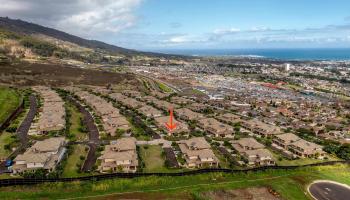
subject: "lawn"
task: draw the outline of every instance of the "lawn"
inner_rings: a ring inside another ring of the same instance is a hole
[[[219,160],[219,164],[221,168],[230,168],[230,164],[227,158],[225,158],[225,156],[216,149],[213,149],[213,151],[216,156]]]
[[[0,159],[3,158],[7,158],[10,154],[12,152],[4,148],[5,145],[13,143],[16,139],[11,137],[13,134],[6,132],[4,132],[0,134]]]
[[[330,161],[334,161],[339,160],[339,159],[331,157],[331,158],[324,160],[318,159],[304,158],[293,160],[284,159],[280,161],[278,160],[276,160],[277,165],[282,166],[287,166],[300,165],[304,165],[318,163]]]
[[[341,160],[338,158],[330,155],[329,154],[328,159],[321,160],[321,159],[303,158],[292,160],[290,160],[286,158],[284,158],[283,157],[283,156],[270,149],[269,149],[270,151],[273,155],[275,159],[277,165],[280,166],[288,166],[301,165],[305,165],[309,164],[325,162],[330,161],[334,161]],[[281,157],[283,158],[282,160],[280,160],[278,159]]]
[[[78,169],[77,164],[82,164],[83,162],[84,161],[80,159],[80,156],[84,156],[85,157],[87,156],[87,152],[85,150],[85,146],[80,144],[76,145],[73,145],[73,151],[71,155],[69,155],[64,167],[62,177],[74,177],[81,176],[81,173],[78,173]]]
[[[144,177],[129,179],[114,179],[99,181],[81,181],[69,183],[47,183],[38,185],[28,186],[4,187],[0,188],[0,196],[4,199],[50,199],[82,197],[86,197],[90,196],[90,199],[105,199],[114,195],[127,192],[131,194],[147,195],[151,193],[167,196],[179,195],[189,197],[183,199],[196,199],[191,194],[197,194],[205,191],[233,189],[253,187],[270,187],[280,194],[283,199],[296,200],[311,199],[306,190],[308,184],[315,180],[322,179],[327,179],[344,183],[350,185],[350,165],[339,165],[334,166],[306,167],[290,170],[271,170],[260,172],[226,174],[222,173],[214,173],[189,176],[167,177]],[[92,196],[94,195],[102,195],[100,196]]]
[[[16,90],[4,87],[0,87],[0,124],[2,124],[13,111],[19,106],[21,99],[20,95],[16,92]]]
[[[143,146],[140,146],[140,149],[141,157],[145,164],[145,168],[142,170],[145,172],[161,172],[168,171],[168,170],[164,165],[164,159],[161,154],[162,154],[163,151],[161,146],[157,145],[147,145]]]
[[[188,171],[188,169],[169,169],[165,167],[164,162],[165,164],[165,159],[162,155],[163,150],[161,146],[157,145],[143,145],[145,146],[140,146],[140,150],[141,158],[144,162],[145,163],[145,167],[142,172],[175,172]]]
[[[133,121],[131,117],[128,117],[127,119],[129,122],[131,126],[131,130],[133,134],[134,137],[138,140],[143,140],[147,141],[151,140],[151,136],[146,133],[145,129],[139,126],[136,125],[138,124],[133,123]]]
[[[82,113],[77,109],[77,107],[69,103],[67,103],[67,108],[69,113],[71,113],[70,122],[70,133],[75,136],[74,137],[77,141],[81,141],[87,139],[87,133],[83,133],[81,130],[81,120],[83,117]]]
[[[160,82],[157,82],[158,85],[160,89],[164,92],[168,93],[172,92],[172,89],[166,85]]]

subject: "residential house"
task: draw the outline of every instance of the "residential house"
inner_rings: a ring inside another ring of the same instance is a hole
[[[204,115],[200,113],[194,112],[189,109],[185,108],[180,108],[182,109],[176,109],[175,112],[179,118],[184,119],[182,120],[187,120],[191,121],[196,120],[196,121],[200,119],[204,118]]]
[[[135,98],[141,98],[142,94],[141,96],[141,92],[132,90],[126,90],[122,91],[122,93],[123,95]]]
[[[116,101],[120,102],[121,101],[128,98],[128,97],[120,93],[111,93],[113,94],[109,94],[109,97],[115,100]]]
[[[197,168],[206,167],[218,167],[219,160],[217,158],[211,149],[210,145],[209,144],[205,139],[204,137],[197,137],[186,140],[180,141],[179,144],[180,149],[183,154],[186,161],[186,167],[191,168],[192,168],[199,167]]]
[[[138,109],[138,112],[142,114],[147,117],[152,118],[154,118],[161,117],[163,112],[159,110],[154,108],[154,107],[146,105],[142,106],[142,107]]]
[[[266,147],[262,144],[258,142],[253,138],[242,138],[238,140],[235,140],[231,141],[232,146],[240,153],[250,150],[253,150],[262,149]]]
[[[186,107],[196,112],[202,112],[210,107],[206,105],[201,103],[193,103],[186,106]]]
[[[30,131],[29,134],[35,134],[33,135],[40,134],[44,134],[51,131],[57,131],[62,130],[64,129],[66,124],[65,115],[64,101],[62,99],[56,92],[52,90],[48,87],[42,86],[37,86],[32,89],[41,95],[43,101],[43,105],[39,108],[39,117],[38,122],[36,126],[37,131]]]
[[[169,109],[173,109],[176,108],[176,105],[170,103],[166,101],[158,100],[154,101],[153,103],[155,106],[156,107],[165,111],[169,111]]]
[[[322,150],[323,148],[322,146],[311,142],[309,142],[303,139],[301,139],[297,141],[290,144],[290,151],[291,151],[299,157],[303,157],[301,158],[307,157],[311,157],[322,158],[325,156],[325,152]]]
[[[174,130],[170,131],[167,129],[166,124],[167,123],[169,123],[169,116],[162,116],[164,117],[159,117],[155,118],[156,125],[161,129],[167,132],[169,136],[175,134],[188,134],[189,132],[189,128],[187,124],[176,120],[177,119],[173,118],[173,124],[177,125],[176,126],[176,128]]]
[[[174,96],[176,97],[172,97],[171,100],[172,103],[183,105],[188,104],[194,102],[191,100],[187,99],[183,97]]]
[[[281,147],[286,150],[288,150],[290,145],[295,142],[301,139],[296,135],[292,133],[284,133],[286,134],[275,135],[273,139],[273,144],[274,144]]]
[[[233,137],[233,127],[230,127],[232,126],[220,122],[213,118],[204,118],[199,120],[198,121],[198,126],[202,128],[204,130],[210,133],[216,137]]]
[[[99,168],[100,173],[111,172],[136,172],[138,165],[138,160],[136,148],[136,139],[132,137],[127,137],[129,138],[122,138],[111,142],[110,145],[106,145],[104,150],[98,160],[101,160],[101,164]]]
[[[249,165],[262,166],[268,166],[275,165],[275,162],[272,154],[266,149],[256,149],[254,150],[249,150],[242,152],[242,156],[247,160],[247,164]]]
[[[14,174],[29,171],[33,171],[37,169],[43,169],[49,172],[53,171],[63,158],[66,151],[65,144],[66,146],[66,141],[64,137],[55,137],[53,138],[46,139],[42,141],[38,141],[31,147],[26,150],[23,154],[19,154],[14,160],[14,164],[12,167],[12,171]]]
[[[172,94],[168,93],[164,93],[156,91],[152,91],[151,93],[153,97],[154,96],[160,99],[166,98],[170,96]]]
[[[223,114],[217,117],[220,120],[224,122],[229,124],[233,124],[238,123],[242,121],[240,118],[240,116],[230,113],[227,113]]]
[[[258,120],[254,119],[252,120],[242,121],[241,124],[242,127],[254,133],[263,137],[271,137],[274,135],[280,134],[281,132],[280,128],[276,126],[264,123]]]

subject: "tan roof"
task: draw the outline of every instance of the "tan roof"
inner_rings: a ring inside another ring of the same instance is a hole
[[[182,104],[187,104],[193,102],[193,101],[182,97],[174,96],[176,97],[172,97],[171,100],[173,103]]]
[[[150,103],[151,102],[157,101],[158,99],[152,96],[144,96],[140,99],[142,100]]]
[[[37,141],[33,146],[27,149],[24,153],[19,155],[14,159],[16,167],[15,167],[17,170],[17,167],[21,168],[24,170],[28,167],[24,166],[19,166],[23,164],[18,164],[19,161],[24,162],[24,164],[25,165],[29,163],[39,163],[43,164],[45,169],[50,169],[55,166],[61,151],[62,152],[66,150],[65,149],[60,147],[64,146],[65,140],[62,136],[57,138],[52,138],[41,141]]]
[[[205,119],[201,119],[197,122],[199,122],[199,125],[204,126],[204,128],[214,130],[223,134],[232,134],[234,128],[229,125],[222,123],[217,120],[213,118],[203,118]]]
[[[152,116],[161,116],[163,112],[151,106],[145,105],[138,109],[138,111],[147,116],[151,115]]]
[[[98,159],[112,159],[116,161],[130,160],[134,160],[136,155],[134,151],[116,151],[108,150],[103,153],[103,155]]]
[[[157,100],[153,102],[155,105],[157,107],[164,110],[168,110],[169,109],[177,107],[175,105],[170,103],[166,101],[158,100]]]
[[[280,139],[284,141],[284,142],[288,144],[300,140],[300,138],[296,135],[292,133],[284,133],[286,134],[276,135],[275,137]]]
[[[37,126],[39,131],[47,131],[60,130],[64,128],[65,126],[65,112],[64,103],[62,99],[56,92],[52,90],[48,87],[42,86],[37,86],[32,89],[39,93],[43,100],[43,104],[41,108],[39,110],[41,111],[40,114],[38,122],[38,126]]]
[[[203,158],[216,158],[216,157],[212,150],[210,149],[203,149],[199,150],[193,151],[188,151],[187,154],[189,156],[197,156],[202,159]]]
[[[144,103],[136,100],[132,98],[127,98],[120,100],[122,103],[123,104],[130,107],[134,108],[138,108],[142,106],[143,106]]]
[[[304,151],[309,152],[320,149],[321,151],[322,147],[323,146],[310,142],[309,142],[303,139],[301,139],[291,144],[294,145],[292,146],[298,147],[303,149]]]
[[[265,123],[256,119],[251,119],[253,120],[243,121],[243,123],[249,125],[251,127],[263,130],[268,133],[271,134],[279,134],[280,132],[280,128],[276,126],[268,124]]]
[[[180,108],[182,109],[178,109],[174,110],[176,114],[177,113],[180,117],[186,117],[190,120],[198,120],[205,117],[203,116],[205,115],[200,114],[202,113],[197,113],[190,110],[191,109],[184,108]]]
[[[189,139],[184,141],[184,142],[187,146],[188,147],[192,149],[209,149],[210,147],[209,143],[206,141],[204,137],[196,137]]]
[[[130,165],[134,166],[138,166],[138,161],[136,149],[136,139],[132,137],[127,137],[129,138],[123,138],[119,139],[116,141],[112,141],[110,145],[106,145],[105,150],[102,155],[98,158],[104,161],[100,164],[103,166],[117,166],[117,161],[127,161],[125,160],[131,161]]]
[[[218,117],[220,119],[226,122],[237,122],[241,121],[240,117],[237,115],[230,113],[226,113]]]
[[[193,103],[187,106],[186,107],[192,110],[198,110],[196,111],[201,110],[207,108],[208,108],[208,106],[204,104],[200,103],[195,103],[197,102]]]
[[[184,132],[188,132],[189,130],[188,126],[187,125],[187,124],[180,122],[175,119],[173,119],[173,123],[176,124],[176,128],[172,131],[175,133]],[[169,119],[169,116],[161,116],[163,117],[159,117],[155,118],[155,120],[157,124],[157,126],[161,128],[166,129],[166,127],[165,123],[168,123]]]
[[[109,145],[110,148],[115,150],[116,151],[121,151],[132,150],[136,150],[136,139],[133,137],[126,137],[128,138],[123,138],[116,140],[118,141],[112,142],[111,141],[111,145]]]
[[[15,161],[25,161],[27,163],[44,163],[50,158],[51,154],[52,153],[35,153],[31,151],[27,151],[23,154],[21,154],[17,156],[14,160]]]
[[[236,143],[243,147],[247,147],[251,149],[260,149],[265,147],[264,145],[258,142],[253,138],[244,138],[234,141],[230,142],[232,143]]]
[[[128,98],[128,97],[120,93],[113,93],[108,95],[113,99],[117,101],[121,101],[120,100]]]
[[[58,150],[66,141],[64,137],[53,137],[55,138],[50,138],[42,141],[38,141],[30,148],[36,151],[43,152],[54,152]]]
[[[244,152],[245,155],[250,156],[256,156],[261,158],[262,157],[268,157],[273,158],[273,156],[269,150],[265,149],[257,149],[255,150],[248,150]]]

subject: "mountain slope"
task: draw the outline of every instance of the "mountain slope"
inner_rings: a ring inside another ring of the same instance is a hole
[[[16,20],[5,17],[0,17],[0,29],[3,29],[26,35],[36,34],[40,34],[44,35],[64,41],[73,43],[83,47],[90,48],[96,50],[103,50],[108,52],[112,54],[116,53],[123,54],[129,56],[142,55],[156,57],[182,57],[178,56],[158,53],[144,52],[128,49],[112,45],[102,42],[94,40],[89,40],[76,36],[54,29],[46,27],[36,24],[20,20]]]

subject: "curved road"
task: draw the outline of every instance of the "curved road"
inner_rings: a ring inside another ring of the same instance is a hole
[[[70,97],[67,98],[79,109],[79,110],[83,115],[83,122],[87,127],[89,134],[89,141],[87,145],[89,146],[89,151],[84,163],[82,167],[82,171],[86,172],[91,170],[95,163],[97,159],[96,152],[98,146],[100,142],[99,137],[99,132],[94,122],[94,120],[90,113],[78,102],[74,99]]]
[[[350,198],[350,187],[339,183],[326,181],[317,181],[319,182],[312,183],[309,188],[309,191],[313,198],[317,200],[349,200]]]
[[[28,138],[28,132],[32,123],[33,119],[34,119],[38,109],[37,104],[37,100],[35,95],[31,95],[29,98],[30,103],[30,107],[28,112],[25,118],[22,122],[18,128],[16,132],[18,138],[20,142],[20,146],[13,152],[11,154],[8,158],[9,159],[13,157],[15,157],[22,152],[27,148],[29,139]],[[7,172],[7,168],[5,166],[5,162],[1,162],[3,163],[0,163],[0,173],[3,172]]]

